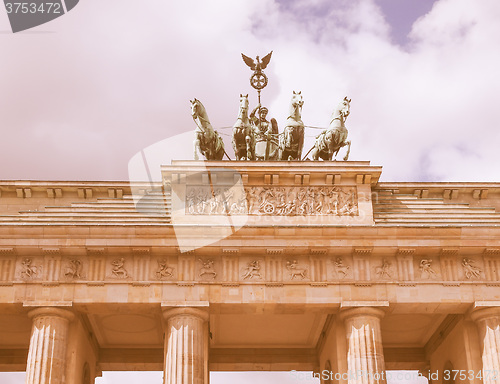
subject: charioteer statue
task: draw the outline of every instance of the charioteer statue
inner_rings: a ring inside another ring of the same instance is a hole
[[[278,156],[278,146],[279,140],[278,136],[279,134],[277,121],[273,117],[270,122],[266,118],[268,113],[268,109],[258,104],[256,108],[254,108],[250,115],[250,119],[255,135],[255,154],[256,160],[276,160]]]

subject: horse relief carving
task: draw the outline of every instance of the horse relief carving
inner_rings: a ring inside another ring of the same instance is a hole
[[[208,276],[214,279],[216,278],[217,274],[214,268],[214,261],[209,259],[205,260],[199,259],[200,263],[202,263],[202,268],[201,268],[199,273],[199,277]]]
[[[26,258],[22,261],[22,265],[23,269],[21,272],[21,278],[27,279],[31,279],[37,277],[38,277],[38,273],[41,272],[41,266],[36,266],[32,265],[32,261],[33,262],[31,258]]]
[[[172,278],[173,276],[174,269],[173,268],[168,266],[166,260],[164,259],[159,259],[161,260],[157,260],[158,266],[158,267],[155,273],[158,280],[159,279],[160,280],[166,278]]]
[[[296,277],[300,277],[302,280],[306,278],[307,270],[304,268],[300,268],[299,269],[297,260],[291,260],[293,261],[288,260],[286,264],[286,267],[289,272],[290,278],[290,280],[292,280]]]
[[[130,277],[128,273],[124,267],[125,262],[124,258],[119,258],[121,259],[116,259],[111,262],[112,268],[112,275],[115,277],[122,279]]]
[[[186,214],[197,215],[219,215],[223,214],[240,215],[246,214],[255,215],[286,216],[314,216],[321,215],[358,216],[358,199],[355,187],[246,187],[243,194],[233,189],[227,188],[214,188],[213,193],[209,187],[201,187],[188,186],[186,198]]]
[[[250,279],[257,278],[262,279],[262,277],[260,273],[260,268],[261,270],[260,264],[258,260],[248,263],[243,275],[242,276],[243,279]]]
[[[391,278],[391,269],[390,271],[391,264],[385,259],[383,259],[382,264],[382,265],[376,267],[375,270],[378,277],[382,279],[385,278]]]
[[[332,260],[333,265],[334,263],[334,268],[337,278],[341,278],[342,279],[346,278],[350,267],[346,265],[344,265],[342,257],[338,257],[334,260]]]

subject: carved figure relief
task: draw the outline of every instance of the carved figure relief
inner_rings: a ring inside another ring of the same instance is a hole
[[[245,272],[242,277],[244,279],[251,279],[255,277],[260,278],[261,280],[262,277],[260,273],[260,268],[261,270],[260,264],[258,260],[249,263],[245,269]]]
[[[161,260],[157,260],[158,266],[157,270],[156,271],[156,276],[158,279],[169,278],[173,277],[174,268],[168,266],[166,260],[164,259],[159,259]]]
[[[482,270],[478,267],[474,265],[473,266],[474,260],[466,258],[463,258],[462,262],[462,266],[464,271],[465,276],[467,279],[476,278],[480,278]]]
[[[343,264],[343,259],[342,257],[338,257],[334,260],[332,260],[334,267],[335,272],[338,278],[346,278],[349,270],[351,268],[348,266]]]
[[[200,277],[207,275],[211,276],[214,280],[216,278],[217,274],[214,268],[214,261],[209,259],[205,260],[199,259],[199,260],[202,264],[202,268],[200,269],[199,276]]]
[[[421,272],[421,278],[424,278],[424,276],[428,278],[434,278],[437,274],[431,266],[432,260],[433,259],[422,259],[420,262],[419,268]]]
[[[124,267],[124,262],[125,264],[124,258],[119,258],[121,259],[116,259],[111,262],[112,266],[113,266],[112,271],[113,276],[114,276],[118,278],[127,278],[129,277],[128,273]]]
[[[375,267],[376,273],[379,277],[380,278],[391,278],[391,273],[390,268],[391,264],[385,259],[383,259],[382,264],[381,266],[377,266],[376,269]]]
[[[21,272],[21,277],[27,279],[29,279],[37,277],[38,273],[41,272],[41,266],[36,266],[32,265],[32,259],[30,258],[26,258],[22,261],[22,265],[23,269]]]
[[[299,269],[297,260],[291,260],[293,261],[288,260],[286,264],[286,267],[289,272],[290,276],[291,281],[292,280],[296,277],[301,277],[299,278],[304,279],[306,278],[307,270],[304,268],[300,268]]]
[[[358,216],[358,199],[355,187],[247,187],[242,195],[233,189],[220,187],[211,192],[210,188],[206,186],[188,186],[186,197],[186,213],[196,215],[201,214],[210,215],[231,214],[236,215],[241,214],[283,216],[310,216],[323,215]]]
[[[82,266],[81,261],[77,259],[74,259],[70,260],[68,265],[65,269],[64,275],[69,278],[76,279],[77,279],[81,278]]]

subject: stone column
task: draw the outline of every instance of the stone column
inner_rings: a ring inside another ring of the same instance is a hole
[[[206,362],[208,347],[208,332],[205,326],[209,317],[208,312],[200,309],[199,308],[177,308],[164,311],[163,315],[166,321],[164,353],[165,358],[164,365],[164,384],[208,384],[208,374]]]
[[[371,307],[357,307],[340,312],[341,319],[344,319],[347,342],[347,354],[348,372],[349,376],[348,381],[349,384],[373,384],[386,383],[385,365],[384,361],[382,340],[381,335],[380,320],[384,315],[384,311],[380,309]]]
[[[66,383],[66,354],[67,336],[69,323],[74,317],[73,313],[67,310],[53,307],[43,307],[32,310],[28,314],[33,321],[27,365],[26,384],[62,384]]]
[[[492,308],[484,308],[476,310],[471,313],[471,317],[476,323],[478,327],[481,346],[483,368],[483,384],[500,384],[500,307],[494,307]]]

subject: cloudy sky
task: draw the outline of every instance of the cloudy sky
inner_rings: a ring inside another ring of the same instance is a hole
[[[251,109],[256,103],[256,93],[249,86],[250,71],[242,62],[240,52],[252,57],[274,51],[271,63],[266,70],[270,83],[261,96],[282,129],[293,90],[301,91],[304,97],[303,120],[307,126],[326,127],[334,106],[346,95],[352,99],[350,116],[346,124],[352,144],[350,160],[368,160],[383,167],[382,181],[500,181],[500,152],[497,147],[500,140],[498,94],[500,90],[500,2],[496,0],[163,0],[81,0],[77,7],[65,16],[26,32],[11,34],[6,12],[0,12],[0,117],[0,179],[109,180],[128,180],[128,161],[139,151],[175,135],[193,130],[189,100],[195,97],[204,102],[213,126],[226,134],[237,118],[239,93],[250,93]],[[185,159],[192,158],[192,148],[188,144],[182,153]],[[310,139],[319,132],[309,128],[305,133]],[[171,148],[165,146],[165,160],[171,158]],[[226,136],[226,147],[230,147],[230,138]]]
[[[194,129],[189,100],[195,97],[204,102],[213,126],[228,134],[237,117],[239,93],[250,93],[251,109],[256,103],[256,93],[249,85],[250,70],[241,59],[240,52],[252,57],[274,51],[271,63],[266,72],[270,80],[262,95],[263,103],[283,128],[293,90],[304,94],[303,120],[308,126],[326,127],[333,108],[346,95],[352,99],[351,114],[346,124],[352,144],[351,160],[367,160],[384,167],[383,181],[435,181],[464,180],[498,181],[500,163],[497,94],[500,89],[500,3],[496,0],[256,0],[181,1],[82,0],[70,13],[49,23],[22,33],[12,34],[5,11],[0,13],[0,45],[2,54],[0,77],[0,115],[2,119],[0,146],[0,179],[128,180],[127,163],[135,153],[171,136]],[[188,144],[183,158],[192,158],[192,147]],[[309,128],[306,132],[310,139],[319,132]],[[225,136],[228,152],[232,155],[229,136]]]

